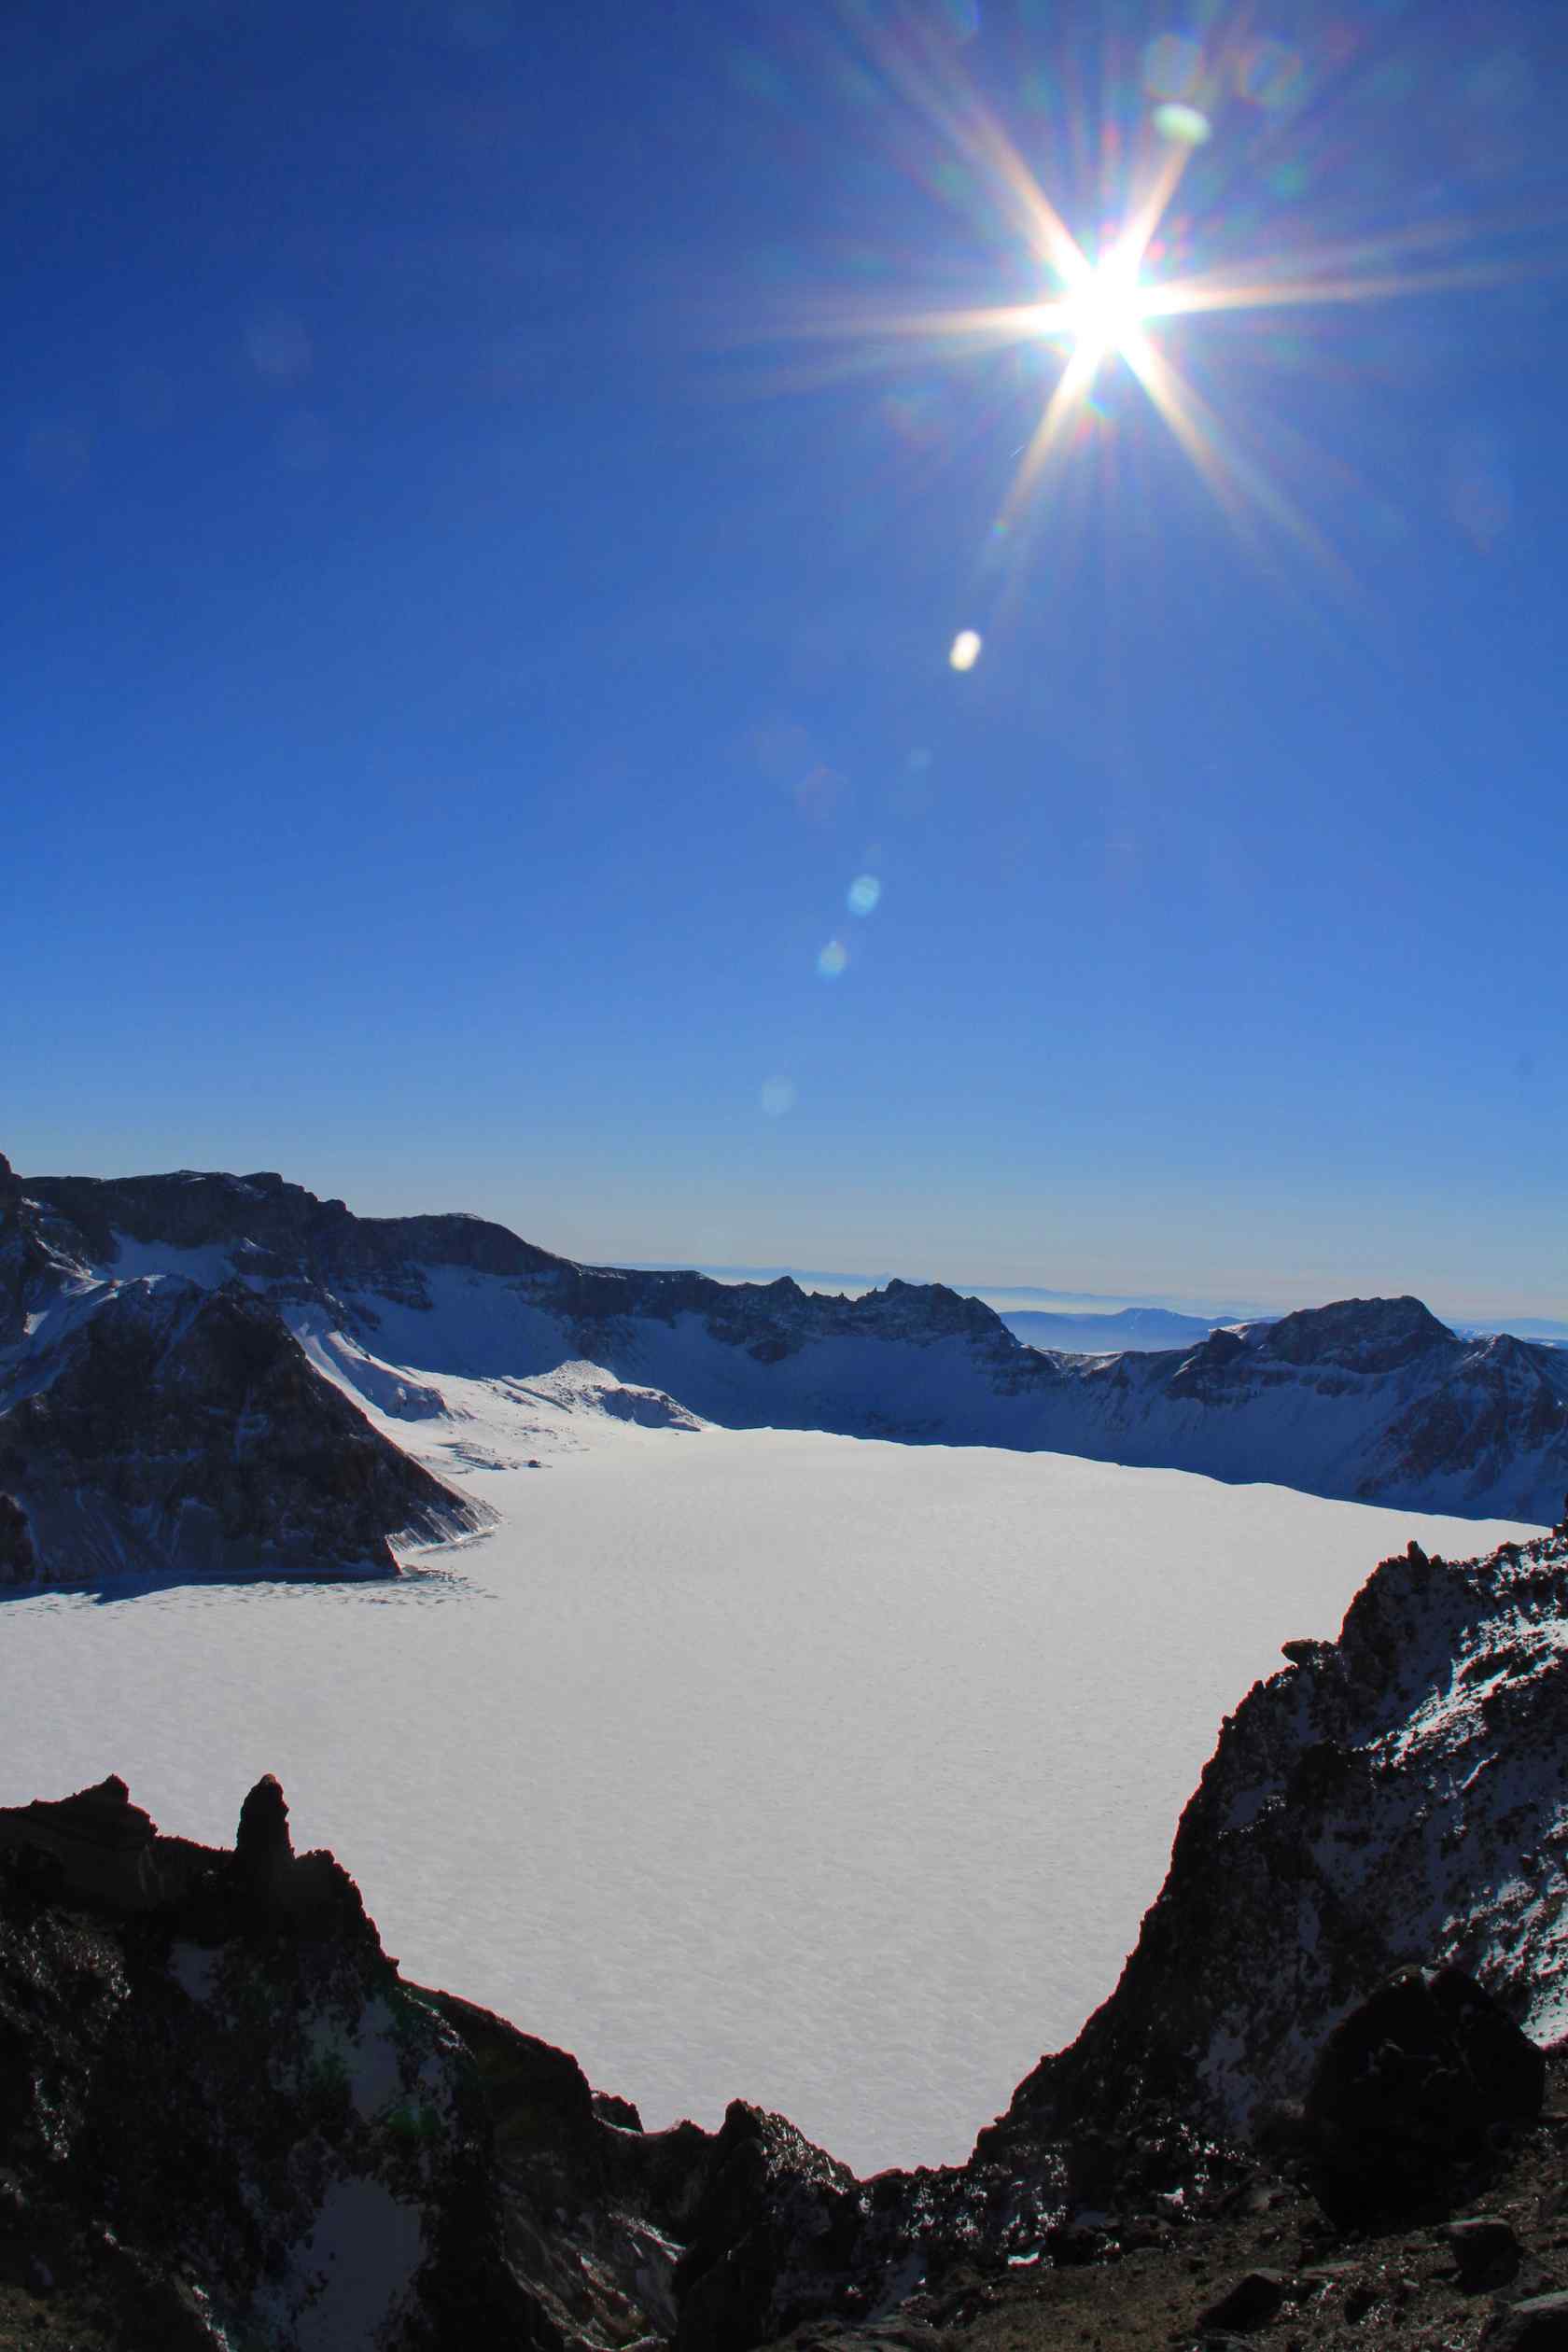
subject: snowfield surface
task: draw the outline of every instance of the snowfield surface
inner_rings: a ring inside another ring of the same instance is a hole
[[[1467,1556],[1527,1528],[1433,1518],[1053,1455],[889,1444],[802,1432],[717,1430],[589,1364],[541,1364],[534,1373],[392,1382],[372,1411],[406,1448],[505,1515],[498,1532],[413,1561],[397,1586],[259,1584],[30,1594],[1,1603],[0,1803],[57,1796],[118,1771],[165,1830],[230,1842],[245,1790],[267,1769],[285,1784],[297,1848],[329,1844],[359,1880],[385,1941],[412,1979],[454,1988],[578,2054],[595,2085],[636,2098],[650,2126],[689,2114],[712,2126],[735,2094],[776,2107],[856,2168],[959,2160],[1043,2050],[1062,2045],[1109,1991],[1165,1871],[1174,1825],[1227,1712],[1291,1637],[1329,1635],[1374,1562],[1416,1534],[1428,1549]],[[365,1396],[340,1337],[304,1332],[315,1362]]]

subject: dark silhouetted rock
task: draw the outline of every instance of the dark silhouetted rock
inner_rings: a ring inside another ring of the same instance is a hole
[[[288,1809],[279,1782],[269,1772],[251,1788],[242,1805],[236,1834],[235,1854],[240,1874],[248,1891],[263,1898],[283,1890],[291,1872],[294,1859],[287,1822]]]
[[[1458,2219],[1444,2226],[1437,2233],[1454,2256],[1461,2288],[1467,2292],[1492,2291],[1507,2284],[1518,2274],[1524,2252],[1509,2222],[1498,2217],[1483,2216]]]
[[[1521,2130],[1538,2119],[1544,2095],[1545,2062],[1541,2052],[1474,1980],[1456,1968],[1399,1970],[1336,2027],[1320,2055],[1305,2102],[1304,2120],[1311,2150],[1315,2191],[1335,2219],[1362,2227],[1381,2219],[1444,2209],[1485,2174],[1503,2136]]]
[[[1525,2299],[1491,2317],[1479,2339],[1482,2352],[1568,2352],[1568,2292],[1553,2292]]]
[[[680,2317],[676,2340],[680,2352],[746,2352],[834,2307],[844,2291],[861,2233],[864,2207],[854,2175],[809,2143],[784,2119],[737,2101],[731,2104],[707,2165],[704,2188],[676,2275]]]
[[[644,2131],[640,2112],[635,2103],[617,2094],[595,2091],[593,2094],[593,2112],[597,2120],[620,2129],[639,2133]]]
[[[35,1575],[37,1564],[26,1514],[11,1494],[0,1493],[0,1584],[27,1582]]]

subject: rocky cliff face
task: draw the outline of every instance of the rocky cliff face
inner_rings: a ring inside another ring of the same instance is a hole
[[[312,1366],[273,1301],[237,1283],[208,1289],[181,1279],[103,1280],[88,1255],[89,1237],[57,1211],[26,1197],[7,1171],[0,1184],[0,1584],[137,1575],[166,1579],[218,1574],[389,1575],[398,1572],[389,1539],[394,1533],[434,1540],[480,1524],[485,1516],[380,1435],[353,1403]]]
[[[896,1282],[858,1299],[806,1295],[791,1281],[728,1286],[699,1276],[575,1266],[474,1217],[362,1219],[272,1174],[16,1179],[6,1167],[0,1197],[0,1577],[224,1571],[389,1573],[389,1537],[472,1528],[484,1515],[412,1459],[411,1424],[454,1420],[442,1381],[486,1381],[503,1412],[515,1381],[588,1365],[598,1408],[636,1420],[834,1429],[847,1435],[1054,1450],[1433,1510],[1550,1521],[1568,1485],[1568,1353],[1503,1337],[1461,1341],[1414,1299],[1345,1301],[1265,1324],[1216,1331],[1196,1347],[1087,1359],[1024,1346],[986,1306],[939,1286]]]
[[[1305,2093],[1315,2051],[1334,2020],[1388,1972],[1409,1963],[1446,1962],[1466,1970],[1541,2043],[1568,2034],[1568,1528],[1460,1564],[1427,1558],[1417,1546],[1380,1565],[1351,1604],[1337,1643],[1287,1643],[1287,1666],[1251,1692],[1231,1718],[1178,1828],[1169,1876],[1115,1992],[1068,2052],[1042,2061],[984,2146],[1052,2138],[1090,2111],[1106,2122],[1156,2106],[1217,2134],[1242,2135]]]
[[[26,2304],[81,2345],[184,2352],[245,2345],[278,2352],[470,2352],[470,2347],[608,2347],[674,2340],[696,2352],[754,2345],[833,2306],[867,2199],[850,2175],[779,2119],[736,2102],[715,2135],[688,2124],[645,2135],[627,2102],[594,2093],[574,2061],[455,1995],[408,1985],[382,1949],[352,1881],[329,1855],[293,1855],[282,1790],[267,1779],[245,1799],[232,1852],[163,1838],[114,1778],[72,1799],[0,1813],[0,2334]]]
[[[504,2264],[489,2122],[471,2058],[435,2006],[402,1987],[347,1876],[328,1855],[292,1856],[282,1801],[251,1803],[250,1835],[229,1855],[162,1838],[115,1780],[66,1801],[0,1815],[0,2059],[9,2093],[0,2111],[0,2274],[48,2284],[52,2310],[107,2343],[212,2348],[244,2342],[299,2348],[371,2343],[382,2328],[408,2346],[504,2322],[512,2342],[528,2343],[529,2304]]]

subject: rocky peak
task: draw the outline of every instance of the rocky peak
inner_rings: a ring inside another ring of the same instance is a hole
[[[288,1808],[279,1783],[273,1774],[267,1773],[249,1790],[242,1805],[235,1840],[235,1858],[241,1873],[254,1891],[266,1894],[286,1878],[294,1858],[288,1826]]]
[[[219,1171],[181,1170],[175,1173],[108,1179],[46,1176],[29,1180],[33,1194],[77,1226],[93,1259],[112,1267],[118,1256],[117,1235],[187,1250],[244,1245],[274,1276],[289,1275],[331,1289],[400,1280],[410,1263],[447,1264],[515,1276],[538,1273],[564,1264],[489,1221],[459,1214],[394,1218],[358,1218],[340,1197],[323,1199],[271,1170],[242,1177]]]
[[[1294,1312],[1265,1329],[1258,1342],[1258,1353],[1296,1366],[1325,1365],[1369,1375],[1396,1370],[1434,1349],[1461,1350],[1462,1343],[1417,1297],[1404,1295],[1394,1298],[1351,1299]]]

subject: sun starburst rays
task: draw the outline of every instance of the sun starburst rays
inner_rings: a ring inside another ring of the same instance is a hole
[[[1348,584],[1349,572],[1290,495],[1277,431],[1227,400],[1223,409],[1202,396],[1178,361],[1197,321],[1234,314],[1307,312],[1499,285],[1540,266],[1497,240],[1480,259],[1475,220],[1453,217],[1351,239],[1312,240],[1304,217],[1284,217],[1273,241],[1207,268],[1193,248],[1191,223],[1175,240],[1187,258],[1180,268],[1159,245],[1197,143],[1162,128],[1158,107],[1123,149],[1121,220],[1095,249],[1085,249],[1000,120],[947,61],[879,39],[875,61],[883,77],[963,166],[970,220],[984,217],[1038,271],[1042,292],[1035,301],[885,308],[863,294],[774,325],[788,335],[835,343],[842,363],[898,367],[913,347],[931,361],[1046,344],[1061,347],[1062,362],[1029,431],[997,516],[997,534],[1019,561],[1023,511],[1045,494],[1052,469],[1081,446],[1084,427],[1100,413],[1093,395],[1103,373],[1124,366],[1230,520],[1256,544],[1277,533]],[[1209,139],[1211,124],[1192,105],[1228,70],[1219,54],[1188,65],[1177,95]]]

